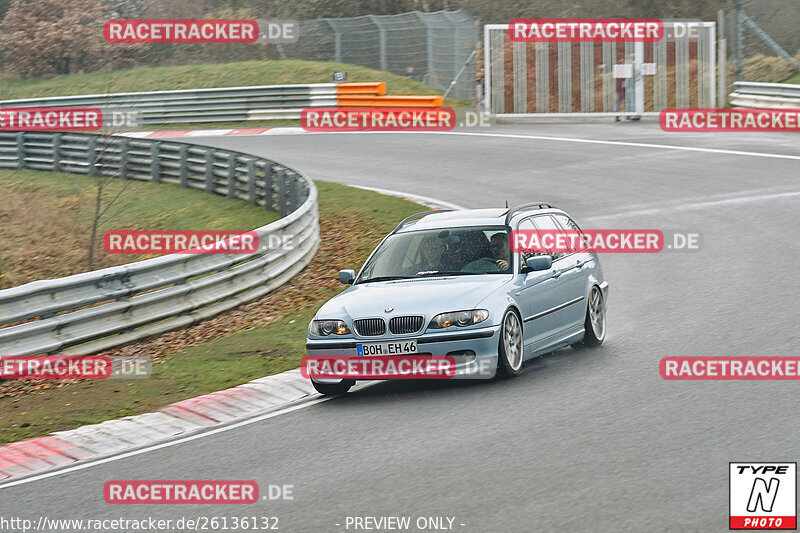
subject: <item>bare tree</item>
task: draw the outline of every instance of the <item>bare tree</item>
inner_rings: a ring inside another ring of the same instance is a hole
[[[111,216],[104,218],[109,209],[116,204],[123,196],[128,187],[129,182],[126,181],[120,190],[111,198],[107,198],[105,193],[108,182],[117,178],[113,177],[98,175],[95,186],[95,198],[92,222],[89,241],[87,259],[87,271],[94,270],[94,260],[98,234],[102,225],[110,222],[115,218],[122,213],[125,207],[116,211]]]
[[[25,0],[13,0],[0,27],[0,51],[7,71],[25,77],[71,73],[101,69],[105,67],[104,58],[112,57],[114,68],[132,66],[147,49],[147,45],[136,44],[124,45],[106,42],[101,34],[104,21],[103,4],[97,0],[39,0],[32,2]]]

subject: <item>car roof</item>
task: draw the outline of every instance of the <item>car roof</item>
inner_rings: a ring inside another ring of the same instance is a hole
[[[564,213],[560,209],[552,207],[547,204],[535,204],[542,207],[498,208],[468,209],[456,210],[445,210],[425,212],[409,217],[399,224],[393,232],[398,233],[431,229],[477,226],[506,226],[506,216],[512,211],[512,220],[524,216],[529,216],[533,214],[556,213]]]

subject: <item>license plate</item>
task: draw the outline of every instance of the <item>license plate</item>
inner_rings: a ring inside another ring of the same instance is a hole
[[[396,355],[417,354],[417,340],[408,340],[406,341],[376,343],[357,343],[358,356],[379,356]]]

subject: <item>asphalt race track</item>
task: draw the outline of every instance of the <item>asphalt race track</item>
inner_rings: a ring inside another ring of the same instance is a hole
[[[506,125],[455,134],[337,134],[195,138],[191,141],[272,157],[315,179],[408,191],[475,208],[540,200],[562,207],[586,227],[645,228],[702,232],[704,244],[702,251],[607,255],[601,258],[610,290],[606,344],[596,350],[563,350],[530,362],[520,378],[478,384],[385,382],[281,415],[194,440],[0,490],[0,514],[78,518],[214,516],[276,516],[285,532],[343,532],[346,516],[455,516],[453,532],[587,531],[728,531],[728,461],[798,461],[800,448],[800,397],[795,381],[663,381],[659,375],[659,360],[666,356],[798,356],[800,193],[800,142],[792,134],[663,134],[652,121],[641,123]],[[112,506],[103,502],[103,483],[116,479],[253,479],[265,493],[268,484],[293,484],[293,501],[265,501],[247,506]]]

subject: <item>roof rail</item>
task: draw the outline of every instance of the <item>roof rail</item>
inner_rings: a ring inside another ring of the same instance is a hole
[[[415,219],[431,214],[444,212],[455,211],[452,209],[439,209],[437,210],[433,210],[417,213],[406,218],[399,223],[395,229],[391,232],[392,234],[396,232],[409,222]]]
[[[546,209],[555,207],[547,203],[537,202],[533,202],[520,205],[512,208],[507,211],[505,220],[505,224],[508,225],[512,217],[516,214],[521,211],[532,209]]]

